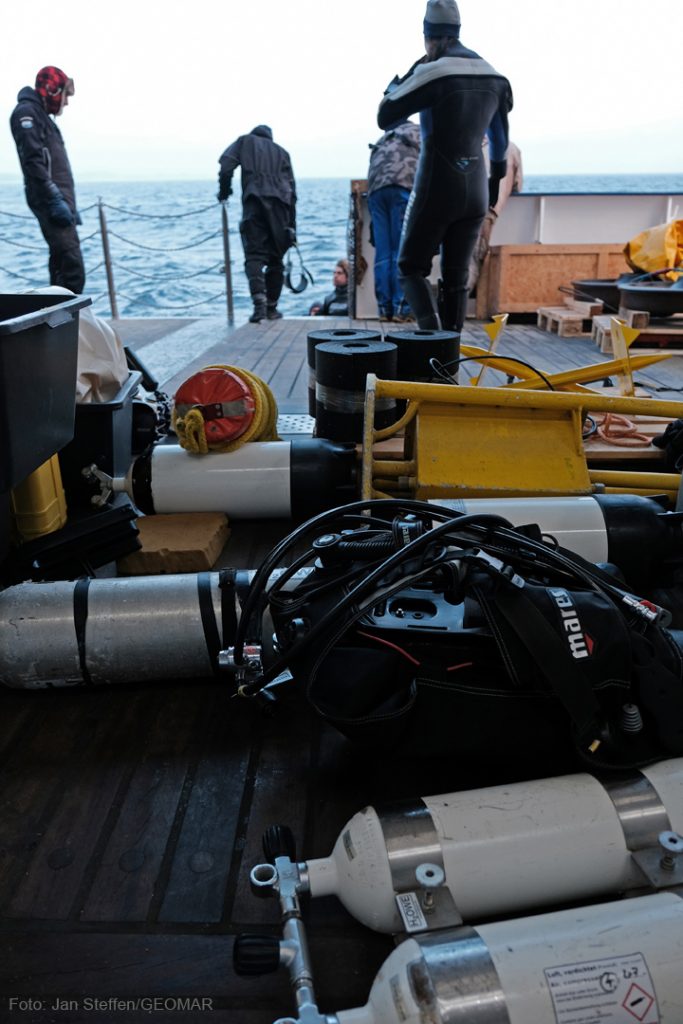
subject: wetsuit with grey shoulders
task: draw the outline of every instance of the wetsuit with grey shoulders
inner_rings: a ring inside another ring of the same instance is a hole
[[[440,249],[443,286],[440,326],[460,332],[466,312],[469,260],[497,181],[505,175],[505,158],[508,142],[508,113],[513,106],[510,83],[477,54],[454,40],[439,60],[418,62],[401,81],[391,83],[379,108],[378,125],[385,129],[400,119],[419,112],[422,136],[421,152],[412,196],[405,218],[398,266],[404,293],[422,329],[440,327],[428,279],[433,257]],[[489,135],[492,188],[490,193],[485,163],[482,154],[482,139]]]

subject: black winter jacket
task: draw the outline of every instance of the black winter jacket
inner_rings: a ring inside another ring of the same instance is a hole
[[[57,188],[76,218],[77,213],[74,180],[62,136],[55,122],[46,112],[39,96],[33,88],[25,87],[18,94],[18,102],[10,118],[10,125],[15,140],[24,178],[27,200],[30,207],[38,212],[44,210]]]
[[[241,165],[242,195],[243,199],[253,196],[257,198],[277,198],[291,210],[291,220],[293,224],[296,199],[296,187],[290,157],[286,150],[272,140],[272,131],[266,126],[257,126],[251,133],[241,136],[225,150],[219,159],[220,166],[219,185],[221,195],[227,196],[233,173],[237,166]]]

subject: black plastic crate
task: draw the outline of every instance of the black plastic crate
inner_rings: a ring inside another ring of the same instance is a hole
[[[106,402],[78,403],[76,407],[73,438],[60,453],[60,469],[68,503],[89,503],[91,492],[82,475],[82,469],[95,462],[101,470],[112,476],[125,476],[132,461],[133,399],[141,382],[142,372],[131,371],[127,380],[112,399]]]
[[[0,493],[9,491],[65,445],[73,437],[77,367],[79,310],[92,303],[88,297],[45,294],[16,295],[3,293],[0,297]]]

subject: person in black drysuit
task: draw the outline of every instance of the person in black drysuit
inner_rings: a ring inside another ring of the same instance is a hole
[[[383,129],[419,111],[423,142],[413,191],[405,217],[399,259],[400,283],[420,328],[461,331],[466,313],[468,266],[487,209],[496,204],[499,180],[505,176],[508,139],[508,113],[513,106],[510,82],[459,41],[460,17],[455,0],[429,0],[424,21],[425,56],[400,80],[395,78],[387,89],[378,111],[378,124]],[[433,257],[441,249],[442,291],[437,311],[428,278]],[[488,181],[481,143],[486,134],[490,141],[490,174]]]
[[[85,285],[85,271],[76,225],[81,223],[76,204],[74,180],[62,136],[53,118],[59,116],[74,92],[73,82],[61,69],[48,65],[38,72],[34,88],[26,87],[19,92],[10,123],[23,173],[28,206],[36,217],[49,248],[49,268],[50,284],[61,286],[79,294],[83,292]]]
[[[242,217],[240,229],[245,256],[245,267],[254,309],[249,321],[256,323],[264,319],[279,319],[282,314],[276,309],[284,279],[283,256],[296,240],[296,188],[290,157],[286,150],[273,141],[271,128],[260,124],[248,134],[241,136],[224,151],[219,160],[220,167],[218,200],[223,203],[232,193],[231,182],[235,167],[241,165],[242,195]]]

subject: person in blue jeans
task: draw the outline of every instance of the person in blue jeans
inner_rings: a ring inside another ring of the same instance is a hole
[[[418,125],[404,119],[389,128],[375,144],[371,144],[371,155],[368,176],[368,200],[375,251],[374,270],[375,291],[380,318],[388,320],[405,320],[410,318],[410,308],[405,300],[399,280],[398,259],[403,221],[415,176],[420,150],[420,130]]]

